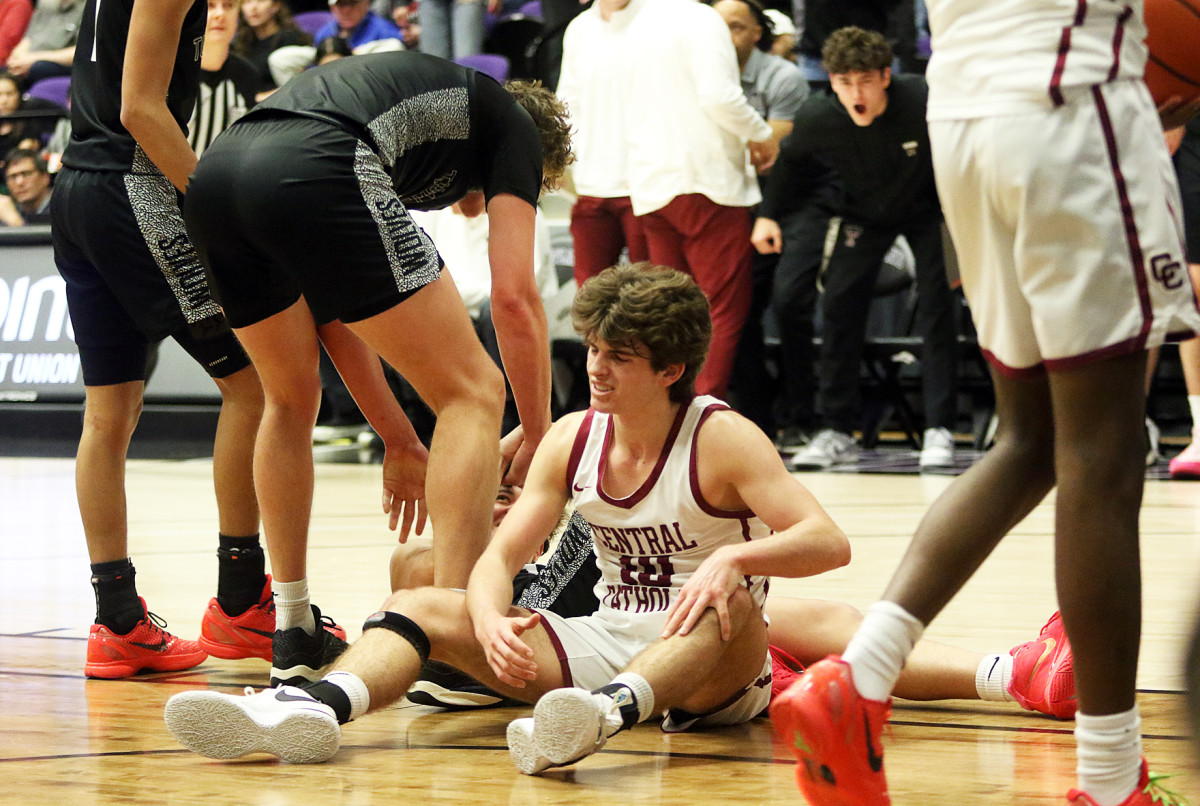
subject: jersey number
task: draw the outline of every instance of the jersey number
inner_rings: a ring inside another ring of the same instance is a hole
[[[653,587],[671,587],[674,571],[670,555],[637,557],[621,556],[621,576],[622,582],[628,585],[639,585]]]

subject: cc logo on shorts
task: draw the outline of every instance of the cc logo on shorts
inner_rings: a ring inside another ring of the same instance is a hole
[[[1161,284],[1168,290],[1175,290],[1183,285],[1185,276],[1180,261],[1173,259],[1170,254],[1163,253],[1152,257],[1150,261],[1151,274],[1155,281]]]

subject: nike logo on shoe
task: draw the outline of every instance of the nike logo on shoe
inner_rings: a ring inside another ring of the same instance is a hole
[[[160,638],[159,642],[155,644],[151,644],[136,642],[129,642],[130,644],[150,651],[161,652],[166,650],[168,643],[165,638]]]
[[[1031,685],[1041,666],[1054,651],[1056,646],[1056,639],[1049,637],[1042,640],[1045,648],[1042,654],[1033,666],[1029,675],[1029,680]]]
[[[286,702],[300,702],[313,703],[318,701],[310,695],[300,696],[294,695],[282,690],[278,690],[274,697],[277,701]]]
[[[869,718],[865,710],[863,713],[865,737],[867,749],[868,764],[873,772],[878,773],[883,769],[883,757],[877,753],[872,742]]]

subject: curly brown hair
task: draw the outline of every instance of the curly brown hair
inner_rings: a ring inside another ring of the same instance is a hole
[[[825,41],[822,48],[822,67],[831,75],[882,70],[891,66],[893,61],[893,50],[882,34],[853,26],[849,26],[834,31]]]
[[[575,159],[571,144],[571,127],[566,108],[556,95],[539,81],[513,80],[505,83],[504,87],[532,118],[539,132],[543,158],[543,190],[552,191],[558,187],[567,168]]]
[[[684,364],[684,373],[668,390],[672,402],[686,402],[695,396],[695,382],[708,352],[712,331],[709,304],[704,294],[689,275],[664,266],[639,263],[613,266],[585,282],[575,296],[571,311],[574,328],[587,342],[598,339],[648,358],[653,369],[659,372],[671,365]]]

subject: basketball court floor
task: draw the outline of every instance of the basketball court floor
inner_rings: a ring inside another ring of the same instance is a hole
[[[266,756],[216,763],[181,749],[162,724],[163,703],[175,692],[206,687],[229,692],[266,685],[266,662],[210,660],[193,670],[120,681],[87,681],[82,674],[86,635],[94,610],[69,458],[0,458],[0,500],[4,524],[0,550],[0,804],[255,804],[259,805],[372,804],[799,804],[790,753],[763,718],[735,728],[667,736],[651,722],[619,735],[596,756],[535,778],[519,775],[509,762],[504,735],[508,721],[529,712],[518,708],[454,714],[404,703],[344,727],[342,750],[326,765],[288,766]],[[884,743],[893,803],[903,806],[954,804],[1061,804],[1074,779],[1073,724],[1022,711],[1012,704],[897,701]],[[1155,771],[1174,774],[1167,785],[1200,804],[1200,779],[1184,713],[1181,655],[1196,607],[1200,566],[1200,484],[1151,480],[1147,483],[1143,515],[1144,627],[1138,686],[1146,751]],[[211,490],[211,461],[201,459],[134,459],[128,472],[131,548],[141,593],[175,633],[193,639],[216,582],[216,515]],[[854,555],[850,566],[812,579],[774,581],[770,594],[830,598],[865,608],[880,595],[919,519],[952,476],[914,474],[913,456],[895,447],[875,457],[894,472],[817,473],[800,475],[851,538]],[[309,558],[313,600],[357,637],[362,619],[377,608],[387,592],[387,561],[395,540],[378,509],[378,465],[322,461],[318,473]],[[929,630],[929,637],[976,651],[1002,651],[1034,637],[1054,608],[1050,508],[1047,502],[1018,527]]]

